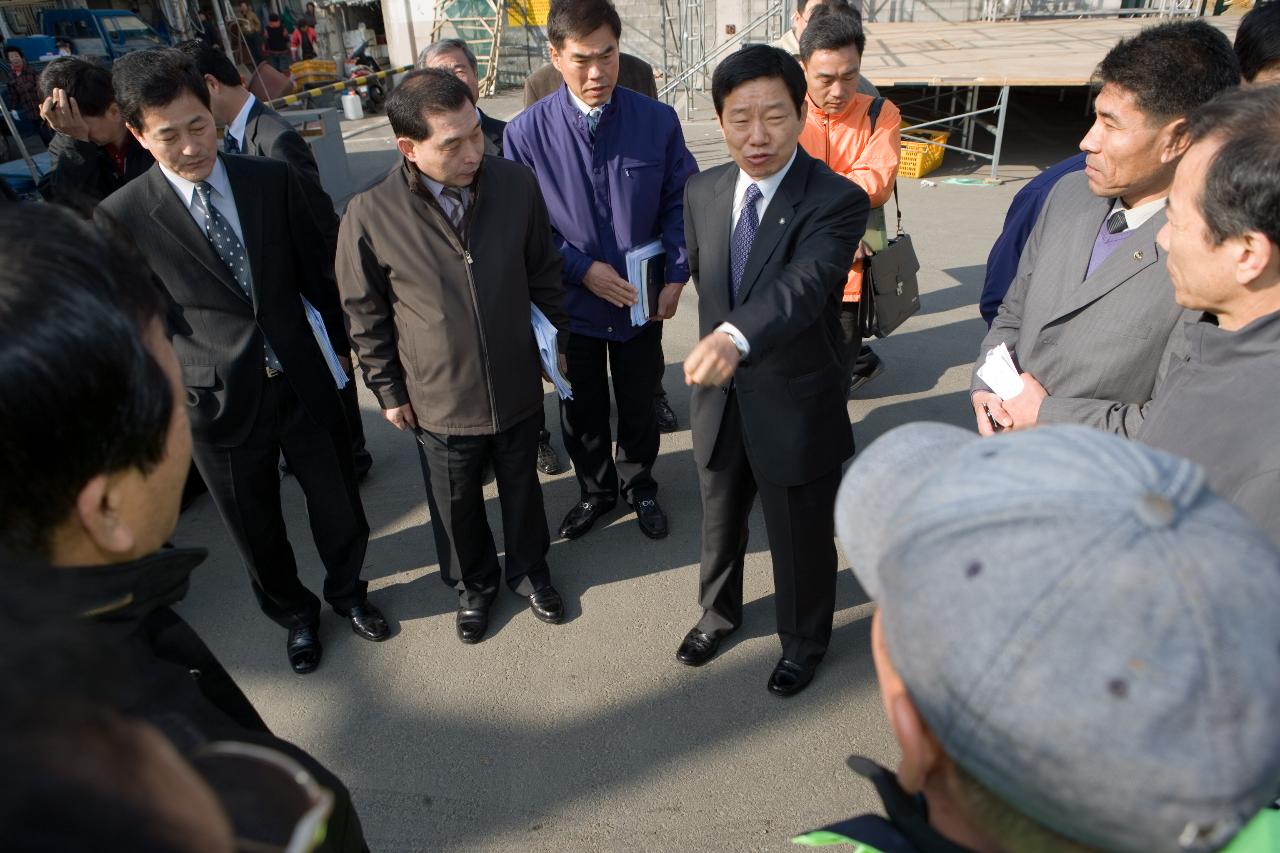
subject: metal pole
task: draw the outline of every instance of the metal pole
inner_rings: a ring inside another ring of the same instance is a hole
[[[999,183],[998,173],[1008,102],[1011,88],[1005,84],[1001,89],[999,96],[999,104],[998,117],[994,139],[990,183]]]
[[[232,43],[227,30],[222,5],[222,0],[212,0],[211,4],[214,12],[215,22],[228,56],[234,57],[234,51],[232,47]]]

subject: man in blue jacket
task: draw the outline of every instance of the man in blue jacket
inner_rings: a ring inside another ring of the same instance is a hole
[[[689,274],[682,210],[684,184],[697,167],[684,142],[677,114],[670,107],[618,86],[620,18],[609,0],[566,0],[554,4],[546,23],[552,62],[564,78],[564,86],[527,109],[506,127],[504,155],[528,166],[536,173],[549,210],[556,245],[563,257],[563,275],[572,332],[567,357],[574,398],[561,402],[563,441],[574,465],[582,496],[561,524],[559,535],[572,540],[586,533],[597,518],[614,508],[619,493],[635,509],[640,530],[649,538],[664,538],[668,532],[667,518],[656,500],[658,485],[651,472],[660,445],[652,395],[661,370],[659,320],[673,317]],[[654,321],[639,327],[631,325],[630,310],[639,295],[626,276],[626,252],[660,238],[665,252],[665,271]],[[611,456],[609,373],[619,416],[616,457]]]

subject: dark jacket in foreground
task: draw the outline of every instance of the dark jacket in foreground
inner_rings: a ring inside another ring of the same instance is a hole
[[[125,169],[123,174],[116,174],[110,155],[100,146],[88,141],[80,141],[58,132],[48,146],[51,162],[51,171],[42,178],[40,190],[49,200],[83,210],[89,209],[129,182],[144,174],[155,162],[151,154],[130,136],[126,137]]]
[[[338,281],[366,382],[385,410],[412,403],[419,426],[432,432],[453,435],[484,435],[499,432],[542,410],[541,365],[531,326],[530,303],[538,306],[561,332],[559,344],[563,352],[569,320],[562,307],[561,260],[553,244],[547,210],[533,173],[524,166],[487,155],[474,183],[460,238],[414,167],[406,160],[372,188],[352,198],[341,223],[337,268]]]
[[[239,215],[252,272],[254,299],[249,300],[157,165],[142,178],[119,190],[99,206],[94,217],[109,230],[124,228],[171,297],[173,342],[182,368],[193,435],[197,440],[224,447],[240,445],[253,425],[266,378],[263,361],[264,337],[270,341],[297,396],[319,426],[327,427],[333,416],[342,417],[335,382],[307,320],[300,297],[304,297],[322,314],[333,350],[342,357],[350,350],[331,265],[317,248],[324,240],[310,212],[301,181],[286,164],[258,157],[222,155]]]
[[[191,572],[207,557],[204,549],[165,549],[138,560],[114,565],[52,568],[27,564],[1,566],[7,573],[20,570],[34,574],[28,579],[40,602],[56,601],[79,618],[89,640],[112,669],[111,695],[100,697],[126,714],[140,717],[198,741],[234,740],[256,744],[282,752],[302,764],[335,798],[326,840],[319,850],[357,852],[365,849],[361,826],[349,794],[342,782],[305,751],[273,735],[237,684],[199,636],[170,606],[186,597]],[[46,627],[54,614],[44,605],[26,614],[9,614],[12,619],[32,619],[34,623]],[[70,673],[77,683],[69,687],[79,689],[98,680],[99,672]],[[69,664],[93,667],[94,659]],[[195,744],[174,743],[180,749]]]
[[[1260,525],[1276,543],[1280,545],[1280,444],[1275,437],[1280,418],[1280,396],[1277,392],[1280,369],[1280,313],[1272,313],[1232,333],[1220,328],[1209,314],[1184,326],[1186,352],[1173,360],[1163,380],[1157,384],[1137,440],[1192,460],[1205,467],[1210,487]]]
[[[807,483],[838,466],[854,452],[843,388],[839,301],[859,236],[864,232],[870,208],[866,192],[797,148],[795,159],[763,214],[745,267],[736,305],[730,306],[730,218],[739,167],[732,162],[690,178],[685,193],[685,224],[691,271],[699,296],[699,335],[706,336],[724,321],[732,324],[745,336],[751,351],[731,380],[737,392],[748,456],[756,476],[784,487]],[[728,390],[727,386],[693,388],[691,410],[695,458],[701,467],[709,464],[720,431]]]

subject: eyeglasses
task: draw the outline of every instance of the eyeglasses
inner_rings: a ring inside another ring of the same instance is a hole
[[[273,749],[249,743],[222,741],[202,745],[187,755],[188,759],[217,796],[228,816],[235,832],[237,848],[240,853],[308,853],[323,843],[334,800],[333,794],[317,783],[313,776],[294,759]]]

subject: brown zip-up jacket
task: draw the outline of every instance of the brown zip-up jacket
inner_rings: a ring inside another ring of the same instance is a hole
[[[411,403],[420,428],[446,435],[485,435],[503,431],[542,409],[541,364],[531,325],[531,304],[538,306],[560,331],[558,342],[562,353],[567,342],[569,319],[562,307],[561,257],[554,247],[546,206],[532,170],[511,161],[487,155],[471,188],[471,198],[460,229],[456,230],[407,159],[373,187],[352,198],[341,223],[337,255],[337,277],[353,340],[368,385],[385,410]]]

